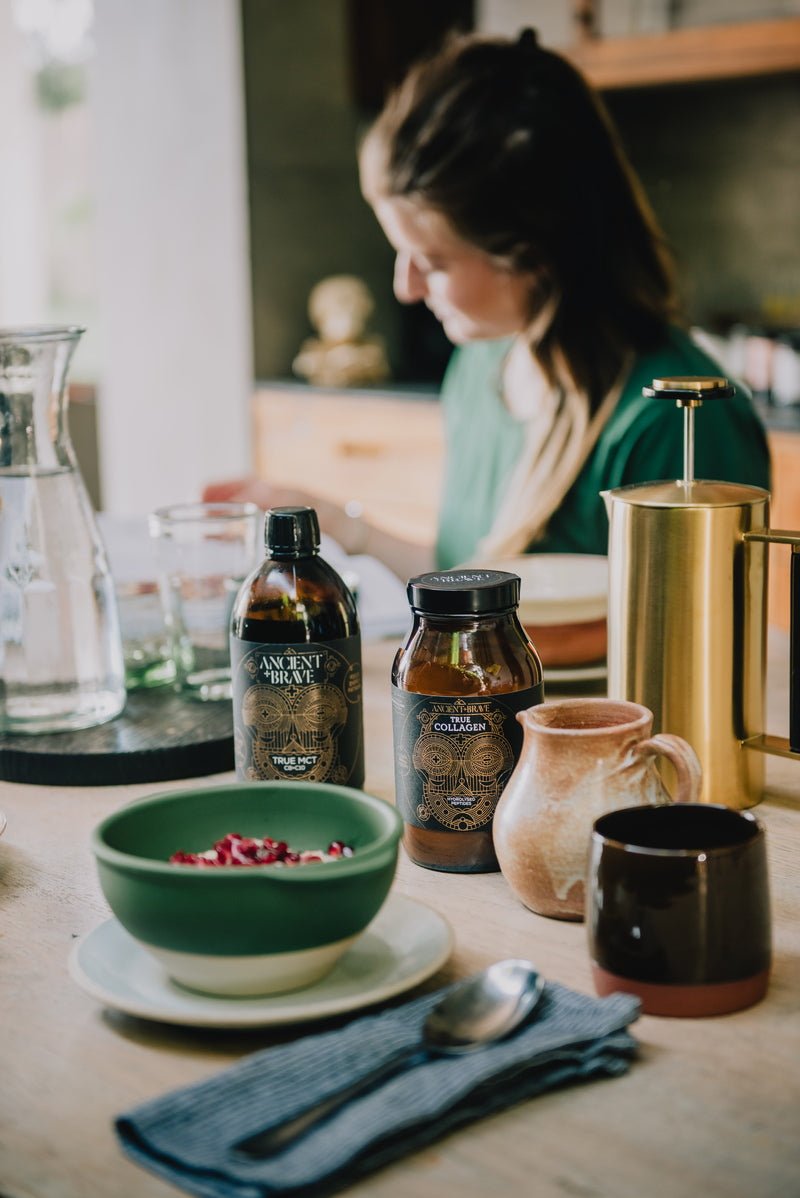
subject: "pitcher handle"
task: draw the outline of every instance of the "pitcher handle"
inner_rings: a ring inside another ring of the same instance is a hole
[[[689,743],[677,735],[666,733],[660,733],[636,745],[634,751],[638,755],[656,756],[661,755],[667,758],[674,767],[676,775],[676,792],[673,798],[675,802],[700,802],[702,772],[699,760],[694,750]]]

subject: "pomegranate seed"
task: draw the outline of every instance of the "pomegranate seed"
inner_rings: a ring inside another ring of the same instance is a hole
[[[286,841],[277,841],[268,837],[261,838],[245,837],[238,833],[227,833],[210,849],[200,853],[195,853],[178,850],[168,859],[171,864],[190,865],[206,868],[217,866],[237,867],[259,865],[295,865],[333,860],[354,855],[352,847],[339,840],[332,841],[326,850],[319,849],[296,851],[291,849]]]

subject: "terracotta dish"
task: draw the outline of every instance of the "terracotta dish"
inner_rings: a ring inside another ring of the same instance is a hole
[[[588,665],[605,660],[607,644],[607,557],[594,555],[550,554],[533,553],[484,564],[488,567],[511,571],[521,577],[520,619],[538,652],[544,666],[556,668]]]

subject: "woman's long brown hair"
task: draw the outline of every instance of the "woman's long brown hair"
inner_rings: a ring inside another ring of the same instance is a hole
[[[513,271],[532,272],[531,318],[553,295],[559,297],[554,318],[532,351],[551,382],[565,369],[595,409],[616,378],[630,352],[655,348],[678,313],[671,258],[664,238],[600,100],[575,68],[559,55],[539,47],[531,30],[515,41],[468,36],[453,37],[435,56],[416,65],[390,98],[366,139],[380,162],[379,188],[384,195],[409,197],[442,213],[462,237]]]

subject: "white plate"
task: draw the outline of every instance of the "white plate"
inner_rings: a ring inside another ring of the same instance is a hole
[[[532,553],[486,564],[496,569],[503,569],[519,575],[521,580],[520,618],[523,624],[540,625],[592,622],[604,618],[607,610],[608,570],[608,558],[597,555]]]
[[[222,1028],[244,1028],[304,1022],[353,1010],[394,996],[425,980],[444,964],[453,949],[453,932],[445,919],[425,905],[399,895],[391,895],[381,911],[325,979],[314,985],[291,993],[253,998],[221,998],[192,993],[173,983],[158,963],[112,918],[76,942],[69,957],[70,976],[82,989],[108,1006],[142,1018],[178,1024]]]
[[[607,663],[599,663],[594,665],[558,668],[552,668],[544,667],[544,683],[575,683],[606,680],[607,676]]]

